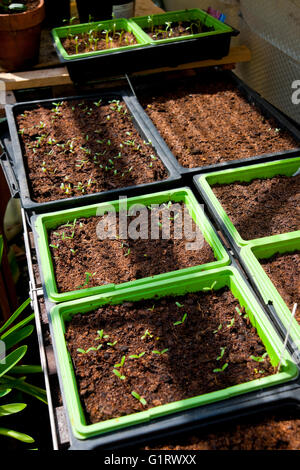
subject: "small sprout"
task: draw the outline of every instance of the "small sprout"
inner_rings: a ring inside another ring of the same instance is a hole
[[[91,347],[86,350],[79,348],[77,350],[79,353],[86,354],[90,352],[91,351],[95,351],[99,350],[102,346],[102,344],[100,344],[96,347]]]
[[[70,250],[73,255],[75,254],[77,250],[76,250],[72,248]]]
[[[112,342],[108,342],[107,345],[111,347],[113,347],[117,344],[118,340],[115,340],[115,341],[111,343]]]
[[[109,337],[109,335],[104,335],[104,331],[102,328],[101,330],[97,330],[98,337],[94,338],[97,340],[108,339]]]
[[[152,354],[162,355],[165,354],[168,350],[168,348],[164,349],[162,351],[154,350],[153,349]]]
[[[147,405],[147,401],[136,392],[134,391],[131,392],[131,393],[133,397],[137,399],[143,406],[146,406]]]
[[[97,272],[93,273],[85,272],[86,278],[84,284],[77,287],[77,289],[87,286],[89,284],[90,280],[96,273]]]
[[[155,305],[154,303],[152,306],[153,307],[146,309],[149,311],[154,311]]]
[[[185,305],[178,303],[180,302],[175,302],[176,306],[180,308],[184,306]]]
[[[233,327],[235,320],[233,317],[230,322],[227,326],[227,328],[229,328]]]
[[[187,313],[185,313],[182,318],[182,320],[174,322],[173,325],[176,326],[184,323],[187,317]]]
[[[217,283],[217,281],[214,281],[210,287],[205,287],[201,290],[206,291],[212,291]]]
[[[154,338],[153,337],[152,333],[151,335],[148,329],[146,329],[143,336],[142,335],[141,339],[145,339],[148,335],[150,338]]]
[[[215,373],[223,372],[228,366],[228,363],[225,363],[221,368],[217,368],[212,371]]]
[[[240,317],[241,315],[242,317],[242,313],[240,309],[238,308],[240,307],[235,307],[235,309]]]
[[[223,358],[226,348],[227,347],[221,347],[220,350],[221,351],[219,356],[217,357],[217,361],[221,360]]]
[[[249,357],[253,360],[257,362],[264,362],[264,361],[268,354],[266,353],[268,352],[265,353],[261,356],[257,356],[257,357],[252,355]]]
[[[130,247],[127,252],[124,256],[129,256],[130,252],[131,252]]]
[[[49,246],[54,249],[58,249],[59,247],[59,245],[50,244]]]
[[[126,357],[124,354],[121,359],[120,363],[115,364],[114,367],[115,368],[122,368],[124,365]]]
[[[142,352],[139,354],[134,354],[129,356],[129,359],[138,359],[145,355],[145,351],[143,352]]]
[[[118,370],[114,369],[113,368],[113,373],[121,380],[125,380],[126,376],[121,374]]]
[[[222,329],[222,324],[219,324],[217,329],[213,331],[213,334],[215,334]]]

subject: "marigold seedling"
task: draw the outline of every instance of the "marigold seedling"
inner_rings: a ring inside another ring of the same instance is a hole
[[[221,368],[217,368],[212,371],[215,373],[223,372],[228,366],[228,363],[225,363]]]
[[[176,326],[184,323],[187,317],[187,313],[185,313],[182,318],[182,320],[174,322],[173,325]]]
[[[113,373],[121,380],[125,380],[126,378],[126,376],[121,374],[118,370],[114,369],[113,368]]]
[[[261,363],[259,362],[264,362],[265,359],[268,355],[267,351],[266,353],[265,353],[261,356],[257,356],[251,355],[250,358],[255,361]]]
[[[120,363],[115,364],[114,367],[115,368],[122,368],[124,365],[126,357],[124,354],[121,359]]]
[[[165,349],[164,349],[161,351],[157,350],[153,350],[152,353],[153,354],[162,355],[166,353],[169,349],[167,348]]]
[[[86,276],[84,284],[77,287],[77,289],[84,287],[88,285],[91,279],[96,273],[97,272],[93,273],[85,272],[85,276]]]
[[[143,352],[142,352],[139,354],[134,354],[129,356],[129,359],[138,359],[145,355],[145,351]]]
[[[206,291],[211,291],[213,290],[217,283],[217,281],[214,281],[210,287],[205,287],[201,290]]]
[[[145,339],[148,335],[150,338],[153,338],[153,335],[148,331],[150,330],[146,329],[143,336],[142,335],[141,339]]]
[[[227,328],[229,328],[233,327],[235,320],[233,317],[230,322],[227,326]]]
[[[215,334],[222,329],[222,324],[219,324],[217,329],[213,331],[213,334]]]
[[[118,340],[113,341],[115,342],[108,342],[107,345],[111,347],[113,347],[117,344]]]
[[[131,392],[131,393],[133,397],[137,399],[143,406],[146,406],[147,405],[147,401],[136,392],[134,391]]]
[[[86,350],[82,349],[83,348],[78,348],[77,350],[79,353],[86,354],[90,352],[91,351],[95,351],[99,350],[102,346],[102,344],[100,344],[96,347],[91,347]]]
[[[227,347],[221,347],[220,350],[221,351],[219,356],[218,356],[216,360],[218,361],[222,359],[224,355],[226,348]]]
[[[176,306],[180,308],[184,306],[185,305],[178,303],[180,302],[175,302]]]

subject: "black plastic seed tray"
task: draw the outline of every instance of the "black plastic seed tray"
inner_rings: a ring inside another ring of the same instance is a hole
[[[131,96],[125,89],[120,91],[115,91],[60,98],[26,102],[6,106],[6,112],[10,135],[10,140],[6,137],[6,146],[8,151],[12,152],[11,158],[7,160],[7,167],[12,167],[6,171],[13,171],[18,182],[20,193],[21,203],[26,211],[38,213],[74,207],[93,203],[102,202],[115,199],[122,195],[131,196],[163,190],[172,187],[175,183],[180,181],[181,177],[163,150],[163,143],[159,134],[154,129],[154,132],[150,131],[145,124],[144,117],[144,113],[140,114],[136,105],[134,105],[135,97]],[[26,167],[21,143],[18,132],[16,117],[21,114],[26,110],[34,109],[40,106],[51,106],[54,101],[67,101],[85,99],[101,99],[105,101],[116,99],[124,102],[131,114],[134,125],[143,139],[147,141],[151,141],[153,147],[168,172],[168,177],[164,180],[151,182],[134,186],[124,187],[96,193],[39,203],[33,200],[30,190],[30,183],[26,171]]]
[[[176,169],[183,177],[188,177],[197,174],[240,167],[246,165],[267,162],[280,159],[291,158],[299,155],[300,147],[300,129],[295,126],[279,111],[248,86],[238,77],[233,73],[229,71],[211,71],[201,73],[198,78],[199,82],[204,73],[208,73],[211,80],[220,80],[223,75],[226,80],[230,79],[236,86],[237,90],[239,90],[248,102],[256,106],[266,118],[272,118],[277,122],[278,128],[287,130],[299,145],[296,149],[279,152],[264,154],[242,159],[222,162],[214,164],[191,168],[183,167],[178,161],[169,148],[163,139],[163,149]],[[161,77],[157,76],[157,79],[144,77],[141,79],[137,78],[131,80],[138,101],[140,95],[145,91],[161,92]],[[144,113],[144,120],[151,132],[159,132],[157,128],[144,110],[139,101],[136,105],[136,111],[141,114]],[[195,82],[195,77],[184,79],[184,83]],[[188,181],[184,178],[184,182]]]

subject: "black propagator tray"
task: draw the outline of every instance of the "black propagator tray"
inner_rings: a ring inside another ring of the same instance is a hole
[[[144,114],[139,114],[137,108],[134,104],[135,98],[126,90],[105,92],[52,99],[24,102],[6,106],[6,112],[10,136],[10,139],[6,137],[5,142],[6,151],[13,154],[6,161],[7,173],[14,174],[18,183],[21,202],[23,208],[28,212],[33,212],[38,213],[75,207],[79,205],[85,205],[93,203],[108,201],[117,198],[122,195],[131,196],[168,189],[181,180],[181,176],[177,172],[162,148],[163,143],[160,136],[156,131],[153,133],[148,129],[144,120]],[[117,99],[124,102],[132,116],[132,120],[136,128],[143,139],[147,141],[151,141],[154,149],[168,172],[169,176],[164,180],[129,186],[96,193],[39,203],[33,200],[30,191],[30,183],[27,176],[21,143],[19,137],[16,116],[27,110],[36,108],[40,105],[49,106],[55,101],[65,101],[85,99],[101,99],[108,100]]]
[[[255,91],[249,87],[238,77],[230,71],[212,70],[206,72],[201,71],[202,74],[207,72],[212,81],[215,79],[220,80],[222,74],[226,80],[230,79],[235,84],[237,89],[241,92],[247,101],[257,107],[265,117],[274,119],[278,124],[279,128],[288,131],[291,135],[299,144],[297,148],[290,150],[283,151],[265,154],[236,160],[222,162],[198,167],[188,168],[181,165],[173,154],[168,146],[161,136],[164,151],[172,162],[177,171],[181,174],[184,179],[184,183],[189,182],[191,177],[195,175],[215,171],[236,168],[252,164],[261,163],[290,158],[299,155],[300,147],[300,130],[278,110],[265,100]],[[147,126],[151,132],[159,132],[157,128],[144,110],[139,101],[139,94],[145,91],[159,91],[161,88],[161,82],[162,78],[158,75],[156,78],[143,76],[143,79],[136,78],[131,81],[137,100],[135,104],[136,111],[145,115],[144,120]],[[185,79],[185,83],[187,83],[195,81],[195,77]],[[197,79],[201,81],[201,74]]]
[[[133,29],[135,36],[139,38],[137,47],[122,47],[116,50],[95,52],[77,55],[79,57],[68,55],[63,47],[60,39],[70,33],[77,34],[98,27],[98,23],[106,29],[112,27],[112,21],[101,22],[57,28],[52,31],[53,43],[60,61],[66,67],[73,82],[78,83],[90,82],[106,76],[120,75],[167,66],[174,67],[184,63],[210,59],[220,59],[229,53],[231,37],[239,35],[239,31],[217,20],[199,9],[191,9],[156,15],[152,15],[154,24],[164,24],[165,20],[177,21],[182,19],[207,17],[209,24],[215,25],[215,31],[196,35],[161,41],[152,41],[141,28],[145,26],[149,17],[138,17],[127,20],[118,20],[127,23],[127,28]]]

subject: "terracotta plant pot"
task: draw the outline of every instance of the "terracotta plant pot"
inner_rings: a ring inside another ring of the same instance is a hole
[[[41,30],[41,24],[45,17],[45,11],[44,0],[40,0],[38,6],[34,9],[20,13],[10,14],[0,14],[0,65],[4,70],[9,71],[21,70],[32,65],[38,61]]]

